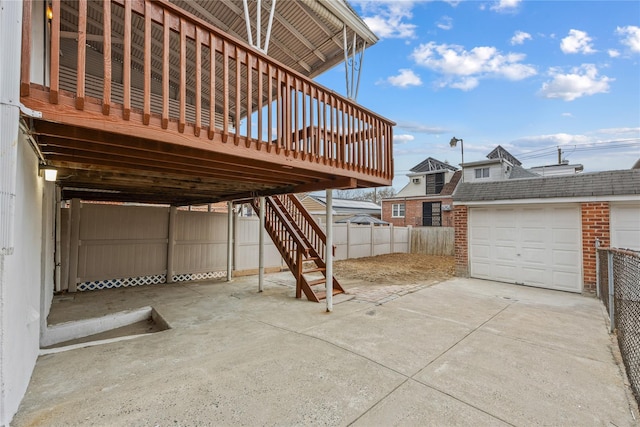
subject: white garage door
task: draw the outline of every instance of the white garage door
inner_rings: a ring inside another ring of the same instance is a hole
[[[611,242],[612,247],[636,250],[640,252],[640,201],[633,203],[612,203],[610,207],[610,220]]]
[[[581,225],[580,207],[572,204],[562,206],[518,206],[483,208],[470,208],[469,213],[469,245],[470,275],[474,277],[567,291],[582,292]]]

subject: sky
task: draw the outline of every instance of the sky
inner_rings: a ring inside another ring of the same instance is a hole
[[[527,0],[473,1],[374,1],[353,0],[349,2],[381,40],[364,52],[357,102],[365,107],[395,122],[394,135],[395,178],[392,185],[399,191],[408,181],[406,173],[429,156],[458,166],[461,161],[461,146],[451,148],[449,142],[454,136],[463,140],[465,162],[481,160],[497,145],[501,145],[528,167],[557,163],[559,146],[563,160],[584,165],[584,172],[629,169],[640,159],[640,1],[547,1]],[[346,94],[343,63],[315,79],[320,83]]]

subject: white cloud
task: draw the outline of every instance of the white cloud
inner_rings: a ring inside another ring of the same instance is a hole
[[[617,27],[616,33],[622,37],[621,43],[629,47],[631,51],[636,53],[640,53],[640,27],[636,26],[627,26],[625,27]]]
[[[438,84],[442,87],[450,87],[465,90],[473,89],[479,84],[479,80],[485,78],[505,78],[511,80],[521,80],[536,74],[534,66],[520,63],[526,58],[524,54],[511,53],[503,54],[494,47],[483,46],[474,48],[468,51],[461,46],[443,44],[437,45],[433,41],[416,47],[411,56],[417,64],[443,74],[443,80]]]
[[[608,54],[611,58],[615,58],[620,56],[620,52],[618,50],[614,49],[610,49],[608,50]]]
[[[598,71],[595,65],[591,64],[583,64],[582,66],[574,68],[570,73],[564,74],[558,69],[554,68],[548,70],[552,80],[543,84],[539,93],[546,98],[556,99],[558,98],[567,101],[572,101],[583,96],[588,96],[600,93],[607,93],[609,90],[609,83],[615,80],[606,76],[598,76]]]
[[[500,0],[491,6],[491,10],[497,11],[500,12],[507,12],[515,10],[521,2],[523,0]]]
[[[403,144],[410,141],[412,141],[416,138],[412,135],[406,134],[401,134],[399,135],[394,135],[393,138],[393,143],[396,144]]]
[[[404,88],[411,86],[421,86],[422,82],[419,76],[414,73],[411,69],[400,69],[399,74],[395,76],[391,76],[387,78],[387,82],[394,86]]]
[[[414,38],[416,26],[408,21],[413,17],[412,11],[413,5],[413,1],[367,1],[359,3],[362,8],[365,22],[376,35],[381,39],[388,38]]]
[[[569,54],[573,54],[577,53],[588,54],[597,52],[593,48],[591,36],[590,38],[587,33],[579,30],[571,29],[568,36],[562,39],[560,47],[563,52]]]
[[[449,30],[453,28],[453,21],[451,17],[447,16],[444,16],[440,18],[440,19],[436,24],[437,27],[443,30]]]
[[[528,33],[521,31],[516,31],[510,41],[511,46],[512,45],[521,45],[523,44],[525,40],[531,40],[532,36]]]
[[[572,118],[574,117],[572,113],[568,112],[564,112],[566,113],[562,113],[563,118],[564,117],[568,117]]]
[[[403,122],[401,121],[397,123],[397,128],[409,132],[418,133],[435,134],[435,135],[447,133],[450,131],[444,128],[434,127],[428,126],[420,123],[410,122]]]
[[[564,133],[555,133],[557,134],[552,134],[529,136],[522,137],[517,139],[512,142],[514,146],[517,146],[525,153],[529,151],[529,147],[534,149],[538,149],[542,146],[548,146],[546,147],[589,143],[592,139],[584,135],[575,135]]]

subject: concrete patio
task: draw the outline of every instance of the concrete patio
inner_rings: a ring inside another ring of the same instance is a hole
[[[324,313],[324,305],[294,299],[293,277],[287,272],[267,275],[264,293],[257,294],[257,276],[239,278],[230,283],[220,282],[162,285],[83,293],[54,300],[50,324],[152,305],[173,329],[131,339],[40,356],[30,386],[12,426],[48,426],[335,425],[514,425],[637,426],[638,408],[630,393],[614,339],[609,334],[601,302],[591,297],[457,277],[443,283],[413,283],[403,287],[371,287],[357,282],[344,284],[357,290],[356,296],[337,298],[333,314]]]

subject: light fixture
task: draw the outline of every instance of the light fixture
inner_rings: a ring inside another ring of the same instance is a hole
[[[54,167],[45,165],[41,165],[39,168],[41,172],[43,172],[44,177],[46,181],[51,182],[55,182],[57,178],[57,169]]]
[[[450,146],[452,147],[456,147],[458,142],[460,142],[461,146],[461,159],[462,159],[461,163],[461,167],[463,171],[462,178],[462,182],[464,182],[464,154],[463,139],[459,139],[454,136],[450,141]]]
[[[53,11],[51,5],[49,4],[46,9],[46,16],[49,21],[51,21],[53,17]]]

